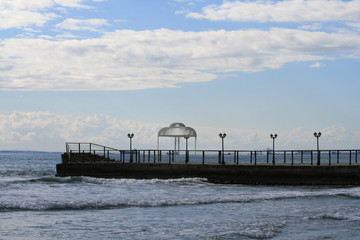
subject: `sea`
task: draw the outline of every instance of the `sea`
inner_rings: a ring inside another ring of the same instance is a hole
[[[50,239],[130,239],[248,239],[360,239],[360,187],[354,186],[255,186],[235,184],[212,184],[201,178],[190,178],[161,180],[109,179],[86,177],[55,177],[56,166],[61,160],[61,153],[26,151],[0,151],[0,239]]]

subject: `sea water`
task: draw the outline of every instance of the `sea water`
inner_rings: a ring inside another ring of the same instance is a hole
[[[352,186],[323,187],[315,186],[257,186],[212,184],[197,178],[160,180],[108,179],[85,177],[55,177],[55,167],[61,160],[61,153],[27,152],[0,152],[0,239],[179,239],[360,239],[360,187]]]

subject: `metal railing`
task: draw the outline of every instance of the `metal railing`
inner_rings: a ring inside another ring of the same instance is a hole
[[[202,164],[226,164],[239,165],[243,164],[258,165],[348,165],[358,164],[358,157],[360,153],[360,149],[330,150],[277,150],[273,152],[272,150],[226,150],[222,151],[216,150],[176,150],[178,151],[170,150],[145,149],[123,150],[117,149],[93,143],[82,143],[68,142],[66,145],[66,152],[71,163],[74,154],[79,154],[83,156],[82,158],[85,162],[88,154],[95,156],[99,156],[101,160],[109,160],[122,162],[147,163],[166,163],[171,164],[175,163]]]
[[[68,158],[69,161],[73,160],[71,159],[74,153],[75,154],[83,154],[83,155],[87,154],[96,155],[104,158],[105,159],[111,159],[110,154],[111,153],[116,152],[120,152],[121,150],[94,143],[71,142],[66,142],[66,151]]]

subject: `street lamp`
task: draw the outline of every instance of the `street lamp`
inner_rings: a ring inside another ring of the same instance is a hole
[[[185,163],[188,163],[189,161],[189,157],[188,146],[188,142],[189,136],[185,136],[184,138],[186,139],[186,158]]]
[[[224,157],[224,138],[226,137],[226,133],[220,133],[219,136],[222,140],[222,157],[221,164],[225,164]]]
[[[272,135],[274,134],[270,134],[270,137],[273,141],[273,157],[272,164],[275,165],[275,139],[276,139],[278,135],[276,134]]]
[[[130,134],[129,132],[127,136],[129,137],[130,141],[130,162],[133,162],[133,158],[132,147],[132,139],[134,136],[134,134],[132,133]]]
[[[318,157],[317,161],[317,165],[320,165],[320,158],[319,143],[319,137],[321,136],[321,132],[316,133],[315,131],[314,133],[314,137],[318,138],[317,139],[317,157]]]

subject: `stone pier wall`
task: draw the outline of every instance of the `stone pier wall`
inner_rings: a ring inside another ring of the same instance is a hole
[[[250,184],[275,185],[360,185],[360,165],[334,165],[328,166],[292,165],[279,165],[275,166],[269,165],[230,165],[181,163],[178,164],[174,163],[170,164],[162,163],[124,163],[106,160],[94,162],[67,162],[57,165],[57,176],[61,177],[70,176],[87,176],[105,178],[123,178],[146,179],[158,178],[159,179],[184,178],[190,178],[194,177],[205,178],[210,182],[217,183]]]

